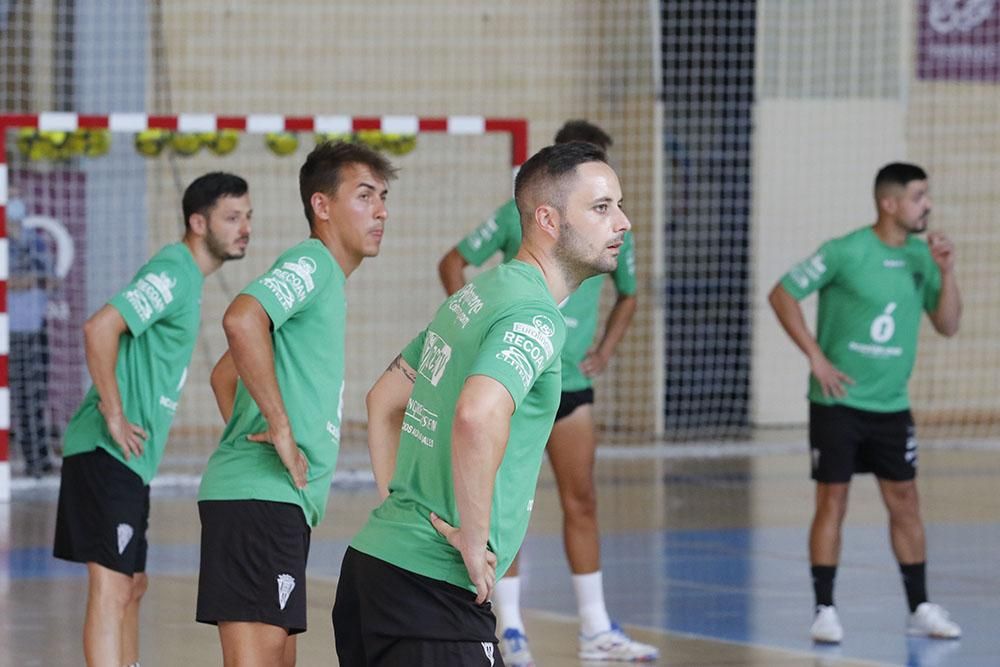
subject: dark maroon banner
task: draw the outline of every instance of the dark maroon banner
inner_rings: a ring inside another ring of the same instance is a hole
[[[1000,82],[1000,0],[921,0],[919,6],[919,20],[917,54],[917,74],[920,79],[982,81]]]

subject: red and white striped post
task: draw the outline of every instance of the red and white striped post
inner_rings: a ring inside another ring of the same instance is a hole
[[[8,171],[6,161],[7,130],[17,128],[32,128],[44,131],[74,131],[80,129],[106,129],[112,132],[135,133],[150,129],[162,129],[181,132],[210,132],[229,129],[254,134],[288,131],[293,132],[348,133],[365,130],[379,130],[386,133],[409,134],[443,133],[454,135],[480,135],[490,133],[508,133],[511,139],[510,165],[515,171],[528,157],[528,121],[521,118],[490,118],[479,116],[457,116],[423,117],[407,115],[363,116],[328,115],[304,116],[289,116],[277,114],[223,115],[196,113],[172,115],[150,115],[143,113],[112,113],[104,115],[93,115],[70,112],[45,112],[37,114],[0,114],[0,503],[10,499],[9,437],[10,413],[8,366],[9,343],[9,325],[7,311],[8,247],[6,231],[6,208],[8,193]]]

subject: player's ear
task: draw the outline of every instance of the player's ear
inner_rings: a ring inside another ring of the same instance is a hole
[[[558,239],[560,216],[559,211],[554,207],[546,203],[535,208],[534,219],[537,226],[547,235],[553,239]]]
[[[188,227],[192,232],[198,236],[206,236],[208,229],[208,220],[202,213],[192,213],[188,219]]]
[[[876,192],[876,202],[878,210],[893,215],[898,211],[899,199],[900,194],[895,187],[884,186]]]
[[[313,223],[321,221],[329,221],[330,217],[329,207],[330,199],[327,195],[321,192],[314,192],[310,198],[310,204],[313,214]]]

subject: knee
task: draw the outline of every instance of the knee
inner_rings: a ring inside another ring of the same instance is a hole
[[[892,489],[886,496],[886,504],[892,520],[896,521],[919,520],[919,503],[915,485],[905,485]]]
[[[129,598],[129,603],[139,603],[148,588],[148,577],[143,573],[133,575],[131,590]]]
[[[569,518],[579,518],[592,519],[596,517],[597,509],[597,503],[596,492],[593,483],[576,486],[565,494],[562,500],[564,514]]]
[[[123,613],[132,600],[132,587],[128,579],[123,576],[121,579],[101,577],[91,582],[90,590],[91,594],[101,609],[119,614]]]
[[[834,521],[840,524],[845,517],[848,505],[848,495],[846,485],[844,488],[828,489],[826,493],[821,493],[817,498],[816,513],[817,519],[828,521]]]

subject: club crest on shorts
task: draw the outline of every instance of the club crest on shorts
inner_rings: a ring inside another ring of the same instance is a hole
[[[291,593],[295,587],[295,578],[288,574],[279,574],[277,577],[278,599],[280,609],[284,610]]]
[[[129,525],[125,523],[121,523],[117,525],[117,543],[119,555],[123,554],[134,534],[134,529]]]
[[[489,642],[481,642],[486,656],[489,661],[491,667],[494,665],[494,645]]]

